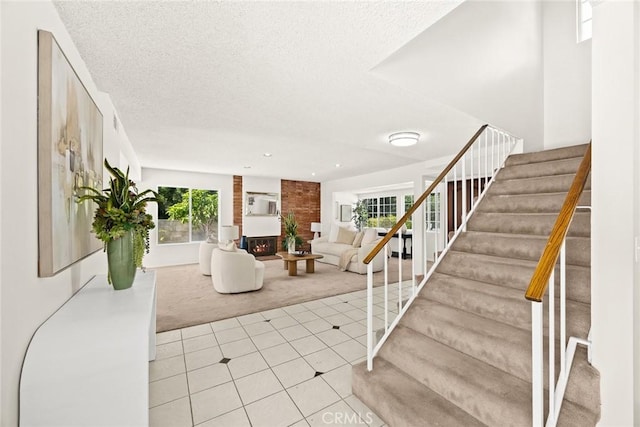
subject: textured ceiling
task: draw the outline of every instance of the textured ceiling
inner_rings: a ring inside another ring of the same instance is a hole
[[[100,89],[110,95],[142,166],[171,169],[323,181],[400,166],[455,153],[481,122],[468,115],[376,76],[370,70],[460,4],[461,0],[410,2],[337,2],[333,1],[273,2],[56,1],[58,11]],[[419,146],[395,149],[386,142],[388,134],[405,129],[422,133]],[[262,155],[266,152],[274,154],[269,159]]]

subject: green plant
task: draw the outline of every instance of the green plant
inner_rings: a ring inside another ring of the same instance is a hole
[[[191,222],[193,227],[199,227],[204,233],[208,238],[217,225],[218,217],[218,193],[207,190],[192,189],[191,192]],[[184,224],[188,222],[190,217],[189,208],[189,193],[187,192],[182,195],[181,201],[170,206],[166,209],[170,219],[179,221]]]
[[[90,200],[97,204],[92,226],[92,230],[103,243],[105,252],[108,243],[123,236],[129,231],[133,231],[133,250],[136,267],[142,267],[142,261],[144,254],[149,252],[149,231],[155,227],[151,215],[146,213],[146,206],[148,202],[159,202],[159,195],[151,189],[139,193],[135,183],[129,179],[129,169],[124,173],[119,169],[110,165],[105,158],[104,166],[112,176],[109,187],[99,191],[91,187],[80,187],[86,193],[78,197],[77,202],[81,203]]]
[[[296,220],[293,212],[289,212],[283,220],[284,230],[284,238],[282,241],[283,248],[287,248],[290,241],[293,240],[297,246],[303,243],[302,238],[297,234],[298,224]]]
[[[361,231],[363,227],[367,222],[368,212],[367,206],[364,200],[358,200],[355,206],[352,211],[353,215],[351,219],[355,222],[356,227]]]

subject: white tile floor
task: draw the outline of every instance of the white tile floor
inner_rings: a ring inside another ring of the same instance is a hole
[[[356,292],[158,334],[157,339],[157,359],[150,364],[150,426],[203,426],[207,427],[357,425],[382,426],[384,422],[351,393],[351,366],[366,359],[366,290]],[[376,328],[384,327],[383,304],[383,287],[374,289],[376,300],[374,323]],[[389,295],[389,307],[397,313],[397,286]],[[409,290],[405,288],[403,293],[405,298]],[[390,313],[389,322],[394,319]]]

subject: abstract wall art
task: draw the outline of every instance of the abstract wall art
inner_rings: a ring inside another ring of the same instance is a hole
[[[81,259],[102,248],[102,244],[91,232],[92,217],[95,207],[93,203],[75,203],[80,186],[89,186],[102,189],[103,127],[103,116],[50,32],[40,30],[38,34],[38,163],[39,277],[52,276]]]

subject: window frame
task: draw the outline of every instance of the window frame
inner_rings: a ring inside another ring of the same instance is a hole
[[[160,246],[181,245],[188,245],[198,243],[198,244],[207,240],[208,236],[206,236],[201,240],[194,240],[194,231],[192,221],[193,204],[192,193],[193,190],[199,190],[216,193],[218,197],[218,204],[217,208],[218,220],[217,228],[219,228],[219,220],[220,208],[219,204],[221,191],[217,189],[207,189],[188,186],[180,186],[176,185],[172,186],[168,185],[157,186],[157,192],[160,193],[160,188],[165,188],[186,189],[189,195],[188,205],[189,211],[189,219],[187,223],[188,229],[188,240],[179,242],[160,242],[160,212],[158,211],[157,217],[158,223],[156,235],[156,245]]]

